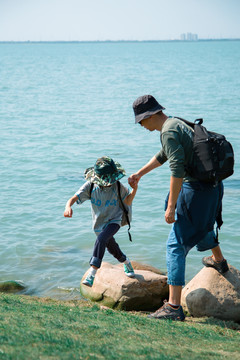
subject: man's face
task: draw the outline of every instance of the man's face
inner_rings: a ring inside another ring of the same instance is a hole
[[[152,120],[153,120],[152,116],[149,117],[141,121],[140,124],[142,126],[146,129],[150,131],[154,131],[155,129],[155,127]]]

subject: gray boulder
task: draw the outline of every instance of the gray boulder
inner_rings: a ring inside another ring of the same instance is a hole
[[[195,317],[213,317],[224,320],[231,320],[236,322],[240,322],[240,271],[229,264],[229,271],[222,275],[212,268],[208,267],[204,267],[184,288],[182,294],[182,305],[185,311],[186,311],[191,315]]]
[[[148,270],[135,270],[136,278],[130,278],[126,276],[123,270],[123,264],[114,265],[104,262],[103,262],[101,267],[97,272],[94,283],[92,288],[82,284],[81,280],[80,289],[82,296],[93,301],[95,301],[104,306],[121,310],[153,310],[161,306],[164,299],[168,298],[169,289],[167,283],[167,276],[150,271],[147,265]],[[85,273],[82,279],[83,280],[87,273]],[[133,263],[136,267],[136,262]]]

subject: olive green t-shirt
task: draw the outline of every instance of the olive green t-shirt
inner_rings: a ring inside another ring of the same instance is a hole
[[[162,146],[162,149],[155,155],[160,164],[165,163],[168,159],[172,177],[180,178],[184,178],[184,181],[195,181],[196,179],[191,178],[186,171],[186,166],[192,162],[192,158],[193,150],[192,152],[193,142],[193,134],[194,132],[192,128],[182,121],[178,119],[173,117],[169,117],[164,123],[161,132],[160,138]]]

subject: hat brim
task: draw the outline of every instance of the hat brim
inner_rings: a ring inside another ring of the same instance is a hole
[[[117,171],[110,175],[104,178],[96,174],[95,170],[94,172],[94,167],[89,167],[91,168],[86,169],[84,174],[86,180],[96,184],[96,185],[103,186],[108,186],[112,185],[117,181],[124,177],[126,174],[125,170],[123,169],[119,163],[115,161],[115,166],[116,164]]]
[[[143,120],[151,116],[152,115],[153,115],[160,111],[165,110],[164,106],[163,108],[160,104],[158,105],[154,108],[150,110],[140,114],[136,115],[135,116],[135,124],[138,123]]]

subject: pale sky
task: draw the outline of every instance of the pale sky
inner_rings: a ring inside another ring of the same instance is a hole
[[[179,39],[181,33],[189,32],[198,34],[199,38],[240,38],[240,0],[0,0],[0,41],[62,41],[121,40],[156,40]]]

